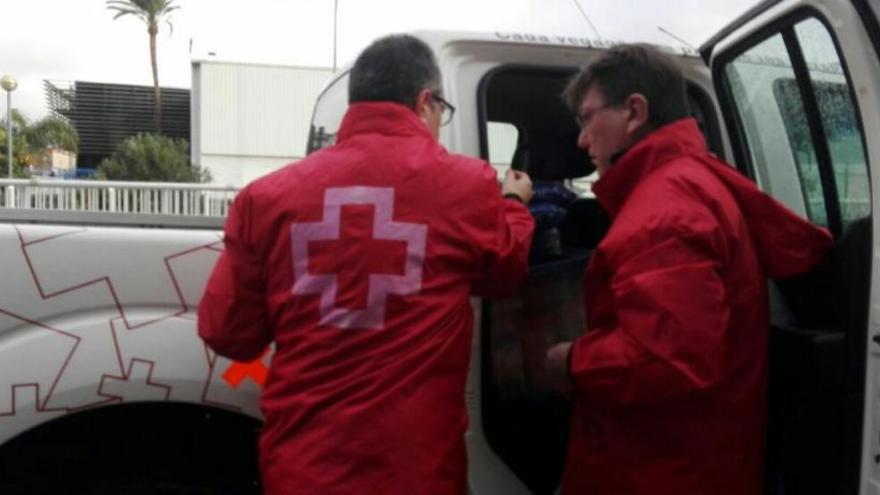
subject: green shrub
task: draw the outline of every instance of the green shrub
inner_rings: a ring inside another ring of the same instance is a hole
[[[97,169],[96,178],[107,180],[174,182],[205,182],[210,180],[209,173],[201,171],[191,165],[189,158],[189,145],[186,140],[151,134],[138,134],[122,142],[111,156],[103,160]]]

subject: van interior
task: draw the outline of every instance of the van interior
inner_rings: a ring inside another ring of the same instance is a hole
[[[585,327],[580,285],[589,254],[607,230],[609,222],[594,198],[565,194],[572,179],[588,176],[594,168],[587,153],[575,146],[579,127],[559,96],[576,68],[553,69],[510,66],[486,74],[479,89],[481,119],[486,123],[505,124],[516,133],[514,151],[508,158],[511,168],[528,172],[535,186],[536,194],[530,206],[537,224],[531,255],[529,280],[519,297],[483,302],[482,341],[483,365],[482,388],[482,415],[487,441],[499,456],[534,494],[554,493],[561,477],[568,436],[568,402],[564,397],[548,390],[543,362],[545,351],[555,343],[573,339],[582,334]],[[499,138],[482,125],[481,146],[484,158],[489,159],[490,140]]]

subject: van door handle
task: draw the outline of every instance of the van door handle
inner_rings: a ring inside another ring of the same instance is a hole
[[[880,334],[877,334],[873,335],[872,339],[874,343],[880,345]]]

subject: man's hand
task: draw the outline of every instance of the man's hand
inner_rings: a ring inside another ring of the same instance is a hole
[[[531,200],[533,196],[533,191],[531,179],[525,172],[508,169],[502,185],[502,195],[511,194],[515,194],[522,200],[524,204],[528,204]]]
[[[569,355],[572,342],[564,342],[551,347],[546,354],[546,369],[550,379],[550,387],[556,390],[566,397],[570,397],[573,390],[573,385],[568,368],[569,364]]]

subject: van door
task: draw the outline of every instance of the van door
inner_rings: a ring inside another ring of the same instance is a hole
[[[824,264],[798,279],[774,281],[770,338],[770,424],[768,442],[768,494],[880,494],[880,306],[875,288],[880,280],[874,267],[880,254],[872,235],[877,226],[872,190],[878,190],[878,173],[871,168],[880,165],[880,32],[876,15],[880,2],[873,0],[833,1],[779,0],[764,2],[732,24],[700,49],[712,69],[713,80],[730,138],[732,155],[738,167],[764,190],[809,220],[828,227],[835,237],[835,247]]]

